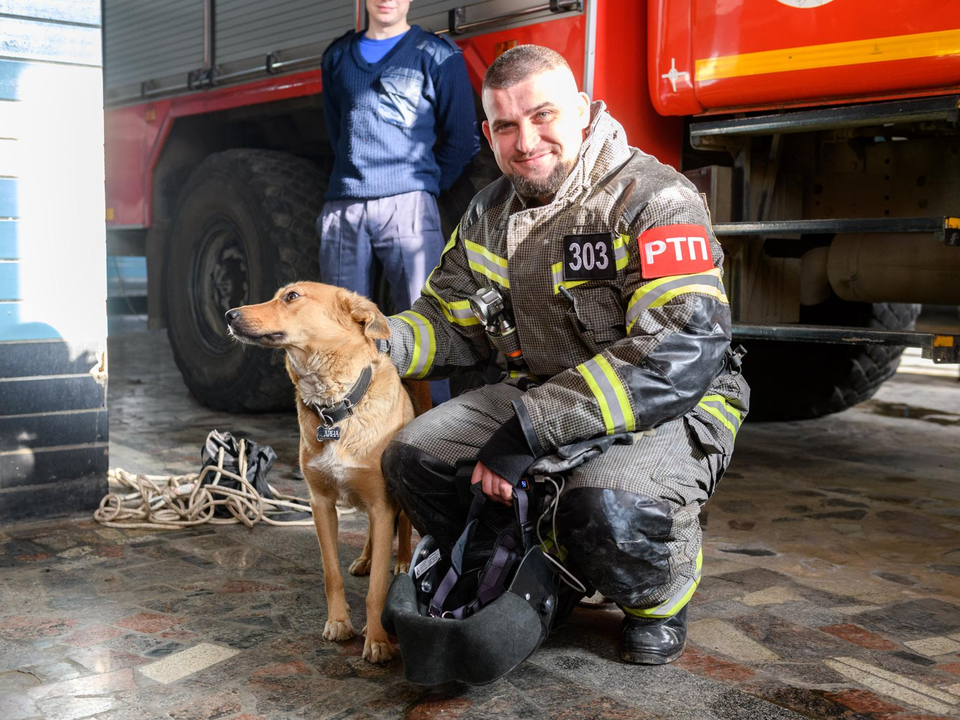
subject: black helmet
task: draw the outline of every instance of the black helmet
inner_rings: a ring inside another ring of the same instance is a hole
[[[534,523],[529,520],[529,498],[526,490],[516,487],[513,494],[517,522],[500,532],[485,566],[471,569],[464,566],[465,552],[476,528],[485,496],[477,491],[471,505],[466,528],[448,555],[440,549],[432,536],[425,536],[417,547],[408,573],[396,577],[391,585],[382,616],[383,628],[398,637],[407,681],[429,686],[454,680],[476,685],[487,684],[503,676],[535,652],[545,639],[557,613],[558,576],[555,567],[547,559],[535,539]]]

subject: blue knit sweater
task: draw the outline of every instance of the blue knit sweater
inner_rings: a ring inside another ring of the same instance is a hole
[[[322,55],[322,95],[327,127],[336,158],[326,199],[380,198],[423,189],[434,195],[450,187],[480,148],[472,94],[462,53],[449,43],[414,25],[378,63],[366,63],[359,50],[358,34],[352,32],[332,43]]]

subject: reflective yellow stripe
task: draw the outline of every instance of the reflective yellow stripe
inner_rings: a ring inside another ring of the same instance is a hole
[[[552,530],[551,530],[541,544],[541,548],[546,552],[556,545],[556,551],[555,555],[562,563],[566,559],[568,552],[564,546],[555,542],[555,539]]]
[[[426,281],[421,293],[436,300],[448,321],[461,326],[470,326],[479,324],[479,320],[474,315],[467,300],[450,302],[443,300],[430,284],[430,280],[441,264],[439,264],[432,270]],[[440,256],[441,263],[445,254],[455,246],[459,229],[459,224],[451,235]]]
[[[551,273],[553,281],[553,294],[558,294],[560,286],[570,289],[589,282],[588,280],[568,281],[563,281],[563,262],[561,261],[551,266]]]
[[[631,608],[624,606],[620,606],[625,613],[642,618],[662,618],[674,616],[689,603],[698,586],[702,573],[702,548],[698,553],[696,564],[695,576],[686,582],[677,593],[663,603],[653,608]]]
[[[694,293],[707,295],[718,299],[721,303],[728,304],[721,278],[721,272],[718,267],[704,273],[689,275],[668,276],[650,281],[639,288],[630,299],[625,317],[627,334],[643,311],[661,306],[682,294]]]
[[[704,396],[698,404],[698,406],[719,420],[731,433],[735,439],[738,431],[742,423],[742,414],[738,409],[728,402],[726,398],[720,395],[715,394]]]
[[[402,375],[404,377],[410,377],[414,369],[418,364],[421,352],[421,337],[419,325],[411,319],[402,314],[395,317],[409,324],[413,331],[414,335],[414,347],[412,356],[409,365]]]
[[[436,300],[447,320],[451,323],[466,327],[480,324],[479,319],[475,316],[470,308],[469,301],[462,301],[446,302],[434,291],[429,282],[429,277],[422,291],[423,295],[430,297]]]
[[[624,421],[624,430],[632,433],[635,429],[635,417],[630,407],[630,403],[622,383],[605,357],[601,355],[597,355],[594,359],[608,380],[615,394],[616,398],[621,410]]]
[[[629,252],[629,241],[630,239],[628,235],[620,234],[613,242],[616,260],[616,269],[619,270],[624,268],[628,264],[630,255]]]
[[[459,229],[459,223],[454,229],[448,241],[445,245],[441,253],[440,259],[442,260],[443,256],[451,249],[455,246],[458,235]],[[439,267],[439,261],[438,264]]]
[[[941,31],[789,48],[711,58],[700,59],[695,62],[696,82],[704,82],[729,78],[812,69],[931,57],[942,57],[960,54],[960,28]]]
[[[506,260],[497,256],[479,244],[464,239],[468,262],[470,268],[496,282],[502,286],[509,289],[510,285],[507,272],[508,264]]]
[[[432,366],[435,354],[435,333],[432,324],[423,316],[412,311],[406,311],[395,316],[410,325],[414,333],[414,348],[410,364],[404,372],[402,377],[422,378],[428,373]]]
[[[608,403],[604,394],[596,380],[587,368],[585,363],[577,366],[577,371],[581,373],[596,398],[598,402],[605,425],[607,435],[615,434],[615,427]]]
[[[630,406],[628,395],[621,381],[604,355],[597,355],[576,368],[583,376],[598,402],[605,426],[607,435],[626,431],[632,433],[635,429],[635,418]]]

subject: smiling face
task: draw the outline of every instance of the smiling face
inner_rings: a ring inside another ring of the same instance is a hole
[[[407,14],[412,0],[366,0],[366,7],[369,17],[371,31],[377,32],[396,28],[402,32],[407,26]]]
[[[590,121],[589,98],[578,90],[572,74],[567,68],[555,68],[534,75],[523,81],[506,88],[484,88],[483,104],[487,119],[483,123],[483,130],[501,170],[513,183],[518,194],[526,199],[535,198],[545,203],[550,201],[575,165],[583,139],[583,133]]]

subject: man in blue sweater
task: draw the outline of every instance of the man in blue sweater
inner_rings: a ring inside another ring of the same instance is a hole
[[[383,264],[397,311],[408,310],[417,298],[429,272],[437,265],[444,244],[436,198],[441,190],[449,188],[480,149],[472,92],[461,51],[453,42],[435,36],[406,21],[411,0],[365,0],[370,22],[366,33],[348,33],[329,46],[322,58],[322,93],[326,122],[335,160],[326,199],[319,221],[321,281],[346,288],[370,297],[374,256]],[[446,382],[432,386],[434,404],[450,398]]]

